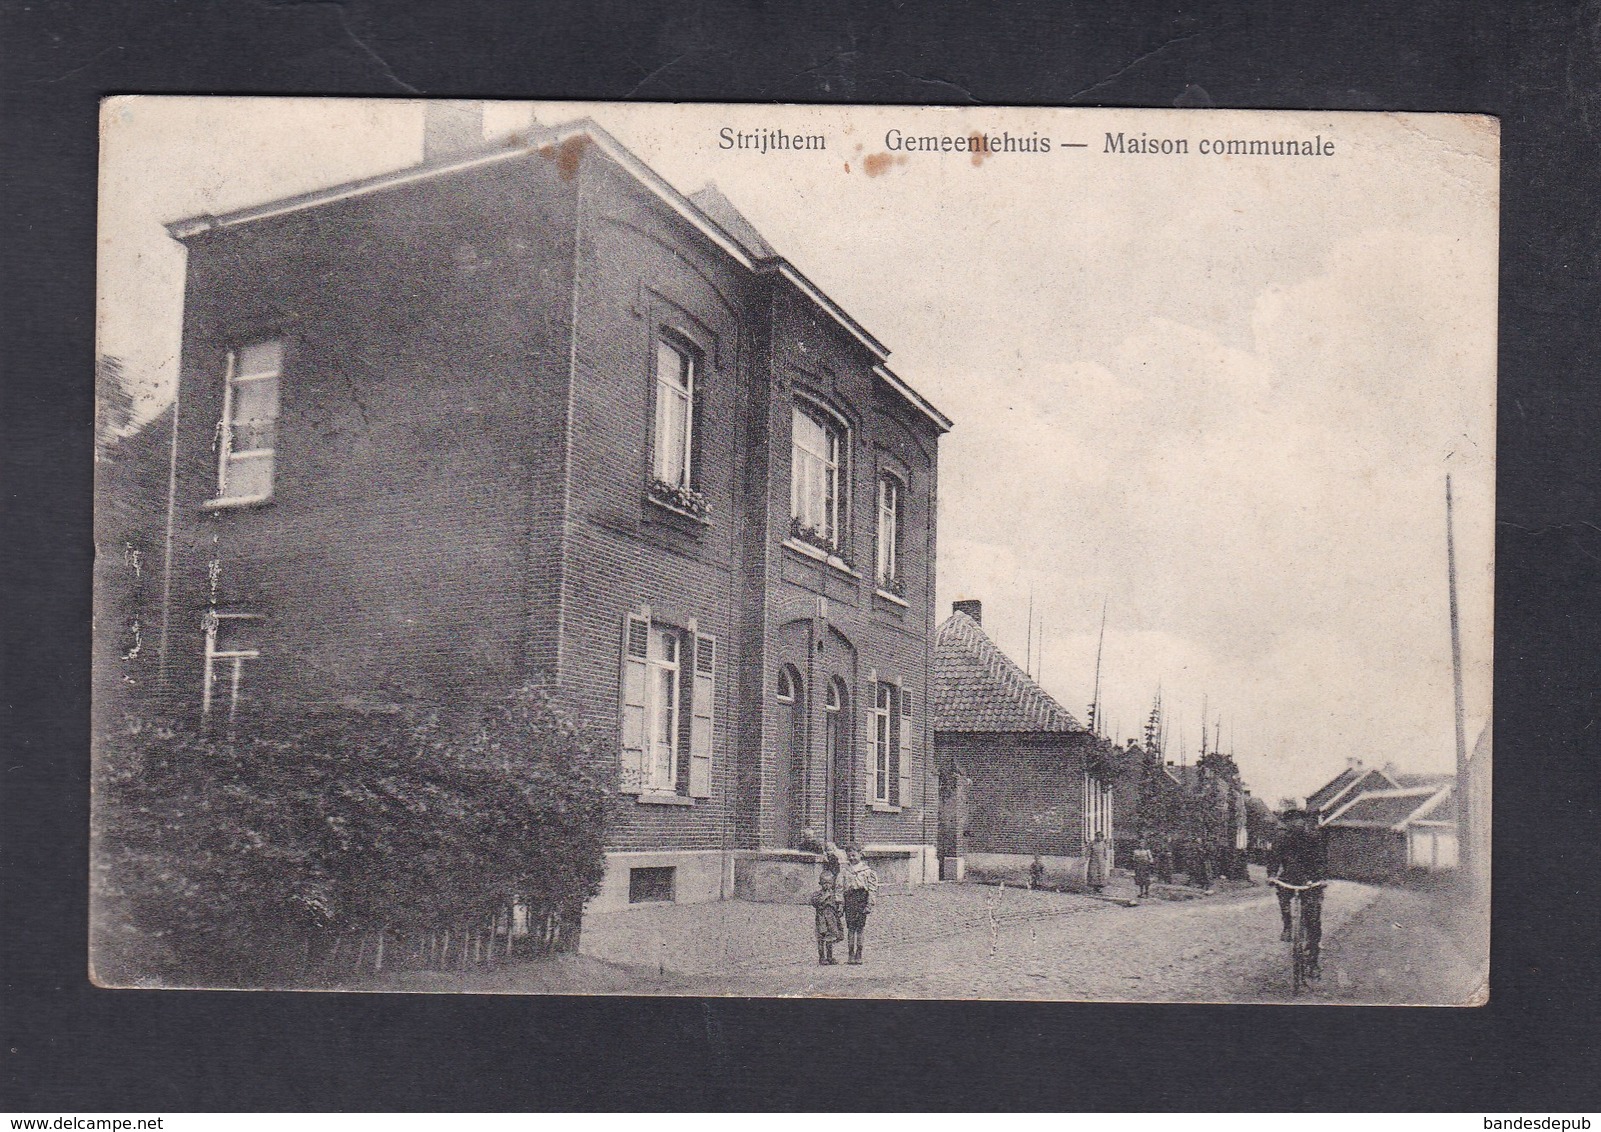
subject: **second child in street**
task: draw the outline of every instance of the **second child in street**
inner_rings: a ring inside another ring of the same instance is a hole
[[[1132,854],[1133,867],[1138,897],[1149,897],[1155,859],[1155,855],[1148,845],[1146,838],[1142,834]]]
[[[844,918],[847,935],[847,963],[861,964],[863,956],[864,935],[867,917],[875,902],[879,882],[875,871],[864,861],[859,847],[852,845],[848,851],[848,862],[842,873]]]
[[[818,889],[809,900],[815,911],[815,931],[820,965],[831,965],[839,963],[832,951],[833,945],[842,938],[840,895],[835,883],[836,873],[829,870],[820,872]]]

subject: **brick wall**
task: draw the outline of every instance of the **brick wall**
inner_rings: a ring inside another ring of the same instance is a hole
[[[572,196],[543,161],[532,160],[477,173],[472,193],[437,180],[198,237],[190,241],[182,376],[171,658],[173,677],[199,694],[204,609],[211,604],[265,615],[261,658],[246,677],[254,694],[313,699],[372,694],[389,682],[412,685],[445,703],[499,692],[554,661],[553,595],[562,472]],[[265,505],[207,512],[201,505],[217,493],[216,449],[228,347],[275,334],[285,340],[273,500]]]
[[[882,392],[867,350],[786,284],[774,287],[770,364],[772,395],[766,430],[771,437],[766,500],[770,542],[766,553],[769,649],[766,683],[767,726],[759,777],[762,797],[793,789],[801,797],[795,808],[819,816],[825,806],[821,773],[828,716],[823,706],[828,681],[841,677],[849,692],[850,800],[835,835],[865,844],[933,845],[937,839],[938,795],[926,717],[933,621],[936,436],[933,428]],[[849,429],[848,510],[842,526],[845,570],[785,545],[790,532],[793,408],[799,396],[826,407]],[[864,741],[870,734],[875,680],[900,681],[912,697],[910,771],[897,811],[868,807]],[[901,559],[906,588],[904,605],[878,595],[875,577],[878,477],[890,469],[907,485],[902,517]],[[776,737],[789,709],[771,695],[779,664],[793,664],[806,681],[806,756],[815,770],[798,784]],[[762,844],[788,845],[790,832],[776,827],[774,807],[763,807]],[[826,599],[826,619],[819,615],[819,598]]]
[[[562,609],[562,682],[591,717],[618,731],[623,617],[628,610],[649,604],[654,620],[684,628],[692,618],[699,632],[717,637],[712,794],[682,807],[645,804],[632,795],[618,794],[607,846],[616,850],[729,848],[733,846],[739,676],[747,645],[738,614],[737,579],[741,525],[736,498],[748,387],[745,325],[750,317],[752,281],[740,267],[592,150],[579,167],[581,210],[573,356],[572,457]],[[697,356],[694,481],[712,505],[705,524],[673,513],[646,498],[653,454],[656,341],[663,331],[693,348]]]
[[[937,738],[940,761],[951,760],[971,780],[966,799],[965,849],[968,853],[1033,854],[1081,856],[1085,850],[1082,834],[1084,753],[1093,738],[1081,733],[987,733],[941,732]]]

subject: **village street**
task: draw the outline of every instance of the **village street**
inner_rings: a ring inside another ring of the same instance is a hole
[[[397,989],[548,993],[609,993],[765,996],[1290,1002],[1287,948],[1279,941],[1276,899],[1263,883],[1204,896],[1177,889],[1129,908],[1121,901],[1133,891],[1121,877],[1106,898],[969,884],[948,884],[884,895],[870,922],[866,964],[820,967],[816,961],[809,907],[745,902],[639,907],[586,919],[582,955],[476,973],[402,975]],[[1477,989],[1466,963],[1441,961],[1461,954],[1426,895],[1334,881],[1325,900],[1325,978],[1298,1002],[1463,1002]]]

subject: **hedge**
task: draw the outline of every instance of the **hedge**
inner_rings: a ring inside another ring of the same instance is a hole
[[[593,768],[617,765],[600,741],[547,688],[527,685],[480,710],[450,719],[418,705],[242,714],[229,724],[148,709],[131,711],[100,743],[96,761],[93,951],[96,979],[111,985],[279,985],[319,981],[405,962],[442,966],[575,947],[582,904],[600,888],[609,786]]]

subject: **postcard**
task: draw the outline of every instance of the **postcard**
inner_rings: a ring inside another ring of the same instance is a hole
[[[436,101],[126,96],[103,103],[96,442],[95,713],[91,974],[100,985],[434,992],[1477,1005],[1488,1000],[1499,127],[1484,116],[1342,112]]]

